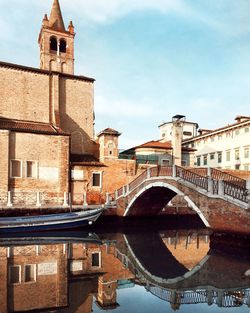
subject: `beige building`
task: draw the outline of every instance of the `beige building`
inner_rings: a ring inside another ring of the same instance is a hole
[[[237,116],[235,119],[235,123],[213,130],[199,130],[199,135],[193,138],[187,139],[183,141],[183,146],[195,149],[195,165],[199,167],[213,167],[225,169],[250,171],[250,117],[244,116]]]
[[[171,122],[163,124],[159,126],[160,130],[160,140],[153,140],[132,148],[128,150],[124,151],[120,154],[120,158],[130,158],[135,159],[138,163],[155,164],[163,166],[169,166],[174,164],[180,166],[193,166],[194,162],[194,150],[192,147],[182,146],[183,137],[191,136],[196,133],[198,125],[197,123],[186,122],[185,116],[181,115],[177,115],[173,117]]]

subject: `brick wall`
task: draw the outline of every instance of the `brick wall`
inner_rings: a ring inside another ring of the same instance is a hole
[[[44,74],[38,74],[38,73],[11,68],[1,67],[0,65],[0,116],[7,118],[32,121],[49,122],[49,99],[50,95],[49,90],[49,76]]]
[[[69,138],[66,136],[56,136],[20,133],[16,133],[12,132],[10,135],[10,154],[9,156],[10,160],[15,159],[22,161],[22,178],[10,178],[10,188],[21,191],[42,191],[63,193],[64,191],[68,191],[68,158],[69,160],[68,144]],[[38,170],[38,177],[34,178],[26,178],[26,161],[33,161],[37,162]]]
[[[71,151],[77,154],[86,153],[92,153],[94,144],[93,140],[94,133],[94,129],[93,122],[94,124],[93,91],[93,83],[84,81],[71,79],[63,77],[60,77],[60,110],[61,126],[63,130],[71,134]]]
[[[6,192],[8,191],[8,187],[9,167],[9,131],[2,131],[0,130],[0,176],[0,191]]]

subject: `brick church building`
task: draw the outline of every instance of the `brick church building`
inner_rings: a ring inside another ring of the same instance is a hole
[[[26,204],[49,204],[52,200],[58,204],[65,200],[65,193],[71,192],[74,203],[82,203],[84,194],[88,203],[104,201],[106,192],[111,192],[122,185],[129,182],[135,175],[136,165],[134,160],[118,160],[118,138],[120,134],[115,130],[108,128],[98,134],[96,140],[94,132],[94,79],[84,76],[78,76],[74,74],[74,47],[75,33],[72,21],[66,29],[58,0],[54,0],[49,18],[44,16],[38,40],[40,49],[40,68],[34,68],[0,61],[0,204],[4,204],[8,201],[9,205],[22,201]]]

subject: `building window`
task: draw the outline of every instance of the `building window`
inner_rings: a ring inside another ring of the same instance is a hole
[[[249,128],[247,126],[244,130],[245,133],[249,133]]]
[[[99,252],[94,252],[95,253],[92,253],[91,258],[92,262],[91,260],[92,267],[101,267],[101,253]]]
[[[108,155],[111,156],[114,154],[114,147],[113,143],[109,143],[108,146]]]
[[[207,165],[207,155],[204,155],[203,158],[203,164],[206,165]]]
[[[101,174],[100,172],[96,173],[98,172],[94,173],[92,173],[92,186],[95,187],[101,187]]]
[[[231,151],[229,150],[227,151],[226,152],[226,161],[230,161],[231,155]]]
[[[239,149],[235,149],[235,160],[239,160],[240,158],[240,154]]]
[[[161,164],[163,166],[170,166],[170,160],[166,159],[162,159]]]
[[[22,162],[19,160],[11,160],[11,167],[10,165],[11,177],[14,178],[21,178],[22,176]]]
[[[27,161],[26,164],[26,177],[29,178],[37,178],[37,162],[33,161]]]
[[[245,147],[244,150],[244,158],[248,159],[249,157],[249,147]]]
[[[238,128],[236,131],[235,129],[235,134],[236,136],[240,134],[240,130]]]
[[[214,137],[211,137],[210,141],[213,142],[214,142]]]
[[[230,138],[231,137],[231,133],[229,132],[226,133],[226,138]]]
[[[222,152],[218,152],[218,163],[221,163],[222,161]]]
[[[236,166],[235,164],[235,169],[238,170],[240,170],[240,165],[238,163]]]
[[[32,265],[25,265],[24,270],[24,281],[27,282],[35,282],[36,280],[36,265],[34,264],[30,264]]]
[[[201,158],[199,157],[197,157],[197,166],[201,166]]]
[[[50,40],[50,50],[53,51],[57,51],[57,38],[55,37],[51,37]]]
[[[67,45],[65,40],[63,39],[61,39],[60,42],[60,52],[62,53],[66,53],[66,49]]]
[[[215,153],[211,153],[210,156],[210,160],[214,160],[215,158]]]
[[[181,165],[183,166],[187,166],[187,160],[182,160]]]
[[[222,135],[218,135],[218,140],[222,140]]]
[[[247,171],[249,171],[250,167],[249,164],[245,164],[244,166],[244,170]]]
[[[17,265],[15,266],[10,266],[9,269],[9,282],[12,284],[16,284],[21,283],[21,266]]]
[[[162,138],[165,138],[166,134],[164,133],[162,133]]]

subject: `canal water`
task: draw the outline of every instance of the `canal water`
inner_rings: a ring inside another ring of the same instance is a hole
[[[76,232],[48,233],[14,236],[10,238],[0,238],[0,313],[17,312],[73,312],[82,313],[99,312],[132,313],[141,312],[156,313],[177,311],[182,312],[249,312],[250,304],[250,259],[247,242],[234,242],[235,239],[209,233],[206,229],[191,228],[165,229],[156,230],[149,227],[144,227],[139,229],[109,230],[88,229]]]

